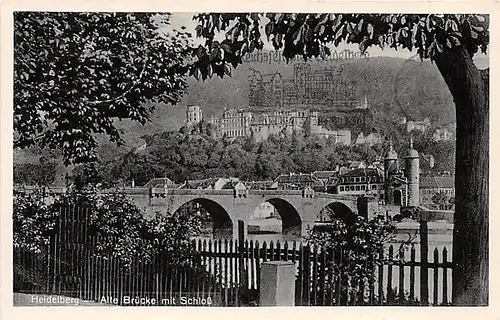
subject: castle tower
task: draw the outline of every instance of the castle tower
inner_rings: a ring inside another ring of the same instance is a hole
[[[309,64],[304,63],[294,64],[294,82],[297,87],[298,91],[298,94],[302,96],[306,94],[307,80],[308,76],[311,72],[311,65]]]
[[[410,147],[405,158],[405,176],[408,182],[408,206],[419,206],[419,155],[417,151],[413,147],[413,140],[411,136],[410,141]]]
[[[201,122],[203,118],[203,115],[202,110],[200,106],[192,105],[187,107],[186,116],[186,125],[189,127],[197,124]]]

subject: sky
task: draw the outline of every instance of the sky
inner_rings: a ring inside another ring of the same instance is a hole
[[[366,50],[370,57],[388,57],[406,59],[416,59],[417,57],[416,51],[411,52],[405,48],[404,50],[386,49],[382,50],[379,46],[372,46]],[[182,26],[186,27],[186,31],[190,32],[194,35],[196,34],[195,30],[196,22],[192,20],[194,13],[173,13],[170,20],[172,28],[178,29]],[[489,66],[489,54],[485,55],[479,53],[474,56],[474,61],[477,67],[481,69],[488,68]],[[349,50],[355,52],[359,51],[358,45],[341,43],[336,49],[338,53],[345,50]],[[273,50],[272,44],[267,43],[264,38],[265,44],[265,49],[269,50]],[[202,39],[194,39],[195,43],[201,43]]]

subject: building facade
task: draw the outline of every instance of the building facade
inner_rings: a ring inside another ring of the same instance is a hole
[[[374,132],[367,134],[369,135],[364,135],[362,131],[356,138],[355,143],[357,145],[367,144],[367,145],[371,146],[383,143],[383,139],[378,133]]]
[[[383,170],[367,168],[365,169],[354,169],[340,176],[337,183],[336,189],[336,193],[348,195],[363,195],[374,196],[378,200],[384,200],[384,183]]]
[[[278,189],[295,190],[302,190],[308,188],[319,190],[323,190],[325,185],[321,180],[317,178],[312,174],[292,173],[287,174],[282,174],[277,177],[274,181],[277,185]]]
[[[443,193],[449,198],[455,198],[455,178],[452,174],[448,176],[424,176],[421,178],[419,191],[421,203],[424,205],[434,204],[432,199],[435,195],[439,193]]]
[[[404,171],[399,168],[399,158],[391,143],[389,150],[385,154],[383,169],[376,165],[366,166],[353,162],[347,172],[341,173],[335,189],[335,193],[349,195],[364,195],[373,197],[378,200],[379,205],[378,212],[385,212],[389,215],[399,214],[402,207],[415,207],[420,205],[419,180],[419,156],[417,151],[413,149],[412,142],[404,158]]]
[[[200,106],[195,105],[191,105],[187,107],[186,116],[186,123],[187,127],[189,127],[200,123],[203,119],[203,112]]]
[[[452,141],[454,138],[452,132],[446,129],[436,129],[432,137],[434,141]]]
[[[221,136],[225,136],[229,138],[248,137],[251,135],[251,130],[250,128],[252,121],[253,114],[247,110],[243,109],[229,109],[224,111],[221,118],[219,118],[212,116],[208,122],[216,128],[217,134]]]
[[[405,116],[400,119],[400,123],[406,127],[406,131],[409,132],[415,130],[419,131],[423,133],[427,131],[430,127],[431,123],[429,118],[424,118],[423,121],[414,121],[412,120],[408,121]]]
[[[280,109],[302,109],[313,110],[321,112],[317,123],[327,130],[349,130],[357,135],[361,132],[369,132],[373,126],[373,114],[369,107],[366,96],[364,96],[364,102],[360,103],[362,98],[356,87],[356,83],[345,79],[341,66],[333,66],[320,70],[313,70],[311,65],[306,63],[299,63],[294,65],[292,77],[286,78],[278,72],[265,74],[250,68],[249,81],[249,109],[255,113],[267,113]]]
[[[289,135],[293,133],[304,135],[314,135],[326,138],[333,138],[336,144],[351,145],[351,134],[350,130],[329,130],[318,125],[318,121],[319,115],[317,111],[305,110],[277,110],[266,113],[255,113],[251,112],[246,109],[228,109],[223,112],[221,118],[213,116],[208,121],[216,130],[218,135],[230,138],[245,137],[251,137],[255,143],[268,139],[269,135]]]
[[[251,107],[280,108],[290,108],[297,104],[336,105],[345,105],[356,106],[356,87],[354,82],[343,79],[340,67],[332,67],[321,70],[312,70],[312,65],[305,63],[299,63],[294,65],[293,77],[289,78],[284,78],[280,73],[262,74],[261,72],[251,69],[251,73],[249,77],[249,103]]]

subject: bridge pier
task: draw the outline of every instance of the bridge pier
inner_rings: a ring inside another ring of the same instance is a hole
[[[230,239],[237,240],[239,237],[238,222],[237,220],[230,223],[219,224],[216,222],[214,222],[213,227],[213,235],[214,239]],[[248,226],[247,221],[244,221],[244,225],[245,227],[243,231],[244,238],[246,239],[248,235],[248,231],[247,226]]]
[[[309,230],[312,230],[314,226],[314,221],[302,221],[300,226],[301,230],[301,234],[303,237],[307,235],[309,232]]]
[[[233,223],[232,234],[232,239],[234,240],[238,240],[239,238],[239,232],[238,225],[238,221],[236,221]],[[244,239],[247,239],[248,235],[248,221],[244,221],[243,236]]]
[[[285,226],[283,226],[282,233],[283,235],[295,237],[300,237],[305,236],[308,234],[309,230],[313,228],[314,224],[314,222],[306,221],[302,221],[297,224]]]

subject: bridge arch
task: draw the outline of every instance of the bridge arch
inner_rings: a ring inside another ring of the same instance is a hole
[[[302,220],[300,215],[298,211],[294,205],[290,202],[286,200],[279,197],[267,197],[261,202],[267,202],[274,206],[276,210],[281,218],[282,226],[282,234],[287,235],[297,236],[301,236],[301,230]]]
[[[315,222],[323,223],[327,222],[332,221],[332,218],[337,218],[341,220],[348,225],[354,224],[356,220],[356,214],[350,207],[345,204],[337,201],[333,201],[329,203],[322,209],[317,217]]]
[[[232,238],[233,234],[233,220],[224,206],[215,201],[205,198],[200,197],[198,198],[191,199],[180,204],[174,209],[174,213],[177,212],[187,205],[191,203],[195,203],[199,204],[202,208],[206,210],[210,216],[212,221],[212,230],[214,238]]]

